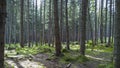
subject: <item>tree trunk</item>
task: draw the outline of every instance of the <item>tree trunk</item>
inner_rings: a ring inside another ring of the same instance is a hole
[[[80,35],[81,40],[80,43],[80,51],[81,55],[85,55],[85,48],[87,47],[85,47],[86,33],[86,29],[87,15],[87,10],[88,4],[88,0],[82,0],[82,21],[80,25],[81,25],[80,28],[80,32],[81,30]]]
[[[112,0],[110,0],[110,13],[109,20],[110,18],[109,25],[109,31],[108,42],[107,46],[110,46],[111,44],[110,45],[111,41],[111,28],[112,18],[111,20],[112,16]]]
[[[105,1],[101,0],[101,17],[100,30],[100,40],[102,44],[103,42],[103,2]]]
[[[4,40],[5,32],[5,28],[6,18],[5,20],[6,14],[6,0],[0,0],[0,67],[3,68],[4,68],[4,47],[5,43]]]
[[[28,29],[27,27],[28,37],[28,45],[30,48],[30,26],[29,13],[30,6],[29,3],[31,1],[27,0],[27,11],[28,9],[27,14],[27,25]]]
[[[42,44],[45,44],[45,26],[46,22],[45,19],[46,21],[45,17],[46,18],[45,14],[46,10],[46,1],[44,1],[44,15],[43,19],[44,17],[43,22],[43,31],[42,38],[43,36],[42,40]]]
[[[106,5],[105,18],[105,44],[107,41],[107,16],[108,18],[107,14],[108,15],[107,13],[108,9],[107,8],[108,4],[108,0],[106,0]]]
[[[60,30],[61,42],[63,42],[63,0],[61,0],[61,4],[60,5],[61,8],[60,11],[61,9],[60,14]]]
[[[114,42],[114,56],[115,60],[114,58],[115,62],[115,68],[120,68],[120,0],[116,0],[116,18],[115,25],[115,29]]]
[[[49,0],[49,17],[48,30],[48,35],[49,33],[48,38],[48,45],[50,46],[51,45],[52,37],[52,23],[51,19],[52,21],[51,16],[51,0]]]
[[[97,0],[95,0],[95,32],[94,43],[96,46],[97,42]]]
[[[59,29],[59,25],[58,12],[58,0],[54,0],[54,28],[55,32],[54,30],[55,36],[55,46],[56,56],[60,56],[61,54],[61,45],[60,36]]]
[[[42,16],[43,12],[42,14],[42,4],[41,2],[40,9],[40,24],[42,24],[42,18],[43,20]],[[42,46],[42,29],[40,29],[40,43]],[[41,27],[42,27],[42,26],[41,25]]]
[[[37,0],[36,0],[35,13],[35,45],[38,46],[38,43],[37,34],[38,36],[37,32],[38,34],[37,30],[37,26],[38,24],[37,25],[38,21],[38,15],[37,17],[38,11],[37,13],[38,9],[37,5],[38,6],[37,4]]]
[[[66,41],[67,49],[70,50],[69,43],[69,32],[68,19],[68,11],[67,4],[68,0],[66,0]]]
[[[23,19],[24,15],[23,17],[24,12],[23,14],[24,10],[24,0],[21,0],[21,17],[20,22],[21,30],[20,34],[21,33],[20,43],[21,47],[24,47],[24,37],[23,39],[24,35],[24,31],[23,27],[24,17]]]

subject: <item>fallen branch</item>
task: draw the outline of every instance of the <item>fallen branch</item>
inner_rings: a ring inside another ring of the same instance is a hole
[[[71,67],[71,63],[67,64],[68,65],[64,68],[70,68]]]

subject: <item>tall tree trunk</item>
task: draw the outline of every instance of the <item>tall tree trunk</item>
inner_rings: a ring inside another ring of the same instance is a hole
[[[76,38],[77,37],[76,34],[77,36],[76,31],[77,33],[76,27],[77,23],[76,25],[75,15],[76,17],[75,13],[76,15],[76,7],[75,0],[72,0],[71,4],[73,5],[72,8],[73,6],[72,11],[72,32],[74,32],[70,34],[72,34],[72,41],[77,41]]]
[[[4,68],[4,47],[5,43],[4,40],[5,32],[5,28],[6,18],[5,20],[6,14],[6,0],[0,0],[0,67],[3,68]]]
[[[89,2],[88,6],[89,4],[88,13],[88,23],[89,27],[88,28],[90,32],[89,31],[90,35],[90,38],[88,39],[92,40],[92,44],[93,42],[92,47],[92,51],[94,47],[94,43],[93,34],[93,30],[91,17],[90,8],[91,8],[90,5],[91,7],[90,2],[89,0],[88,4]]]
[[[108,4],[108,0],[106,0],[106,5],[105,18],[105,44],[107,41],[107,18],[108,16],[107,17],[108,13],[107,15],[108,7],[107,9]]]
[[[120,68],[120,0],[116,0],[115,4],[116,2],[116,17],[115,21],[116,19],[115,24],[115,29],[114,42],[114,56],[115,60],[114,58],[115,62],[115,68]]]
[[[20,43],[21,47],[24,47],[24,33],[23,35],[24,31],[23,27],[24,17],[23,19],[24,15],[23,17],[24,12],[23,14],[24,10],[24,0],[21,0],[21,17],[20,22],[21,30],[20,34],[21,32]]]
[[[61,6],[60,15],[60,30],[61,42],[63,42],[63,0],[61,0],[60,8]]]
[[[42,43],[45,44],[45,26],[46,22],[45,19],[46,21],[45,17],[46,18],[45,14],[46,10],[46,1],[44,1],[44,15],[43,19],[44,17],[43,22],[43,31],[42,38],[43,36],[42,41]]]
[[[38,34],[37,29],[37,24],[38,26],[37,22],[38,24],[38,19],[36,18],[38,18],[37,14],[38,14],[37,10],[38,12],[37,8],[38,9],[37,5],[38,7],[37,2],[37,0],[36,0],[35,13],[35,45],[38,46],[38,41],[37,36],[38,38],[37,34],[38,36],[37,32]]]
[[[58,0],[54,0],[54,28],[55,32],[54,30],[55,36],[55,46],[56,56],[60,56],[61,54],[61,45],[60,36],[59,29],[59,25],[58,12]]]
[[[88,0],[82,0],[82,21],[80,25],[81,25],[80,28],[80,32],[81,30],[80,35],[81,40],[80,43],[80,51],[81,55],[85,55],[85,51],[86,47],[85,47],[86,33],[86,29],[87,15],[87,10],[88,4]]]
[[[95,32],[94,43],[96,46],[97,42],[97,0],[95,0],[95,30],[94,34]]]
[[[103,2],[105,1],[101,0],[101,17],[100,30],[100,40],[102,44],[103,42]]]
[[[112,16],[113,20],[111,21],[113,21],[112,30],[112,43],[114,43],[114,30],[115,18],[115,1],[113,0],[113,9],[112,14],[113,12],[113,18]]]
[[[32,11],[32,47],[34,45],[35,37],[35,31],[34,33],[35,29],[34,30],[35,26],[35,13],[34,15],[35,7],[35,1],[34,0],[32,1],[33,3],[32,8],[33,6]]]
[[[67,49],[70,50],[69,43],[69,31],[68,18],[68,11],[67,4],[68,0],[66,0],[66,5],[65,3],[66,7],[66,41]]]
[[[50,47],[52,40],[52,23],[51,19],[52,21],[51,16],[51,0],[49,0],[49,17],[48,30],[48,35],[49,33],[48,38],[48,44]]]
[[[41,2],[40,9],[40,24],[42,24],[42,18],[43,20],[42,16],[43,12],[42,14],[42,4]],[[42,46],[42,29],[40,29],[40,43]],[[41,25],[41,27],[42,27],[42,26]]]
[[[110,0],[110,11],[109,15],[110,13],[109,20],[110,18],[109,25],[109,32],[108,41],[108,45],[106,46],[110,46],[111,44],[110,45],[111,41],[111,28],[112,18],[111,20],[112,16],[112,0]]]
[[[27,20],[27,25],[28,29],[27,27],[28,37],[28,45],[30,48],[30,26],[29,13],[29,6],[30,8],[29,2],[31,1],[27,0],[27,11],[28,9],[27,13],[27,17],[28,15]]]

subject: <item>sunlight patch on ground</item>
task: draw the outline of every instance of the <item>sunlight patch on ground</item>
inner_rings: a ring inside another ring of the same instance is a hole
[[[15,62],[12,60],[8,60],[4,61],[6,62],[10,65],[15,68],[21,68],[19,67],[28,68],[46,68],[44,65],[44,64],[32,61],[26,60],[21,61],[17,62]]]
[[[104,61],[111,61],[109,60],[104,58],[100,58],[88,55],[85,55],[86,57],[97,60]]]
[[[94,51],[100,52],[104,52],[104,50],[94,49]],[[88,49],[86,50],[91,51],[93,49]]]

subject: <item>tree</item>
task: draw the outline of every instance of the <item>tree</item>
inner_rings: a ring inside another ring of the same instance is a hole
[[[58,0],[54,0],[54,28],[55,32],[54,30],[55,36],[55,46],[56,56],[60,56],[61,54],[61,44],[59,30],[59,25],[58,12]]]
[[[108,41],[108,45],[106,46],[110,46],[111,44],[110,45],[111,41],[111,28],[112,18],[111,20],[112,16],[111,18],[112,12],[112,0],[110,0],[110,11],[109,15],[110,13],[109,19],[110,17],[109,26],[109,32]]]
[[[106,0],[106,5],[105,18],[105,44],[107,40],[106,41],[107,37],[107,19],[108,15],[107,17],[108,13],[107,14],[108,8],[107,9],[108,4],[108,0]]]
[[[63,0],[61,0],[60,7],[60,31],[61,35],[60,33],[61,39],[62,42],[63,40],[63,29],[62,31],[63,27]]]
[[[115,60],[114,58],[115,62],[115,68],[120,68],[120,0],[116,0],[116,10],[115,8],[116,12],[116,18],[115,25],[115,29],[114,42],[114,54]]]
[[[27,25],[28,29],[27,27],[28,37],[28,45],[30,48],[30,27],[29,14],[29,8],[30,10],[29,6],[30,8],[29,0],[27,0],[27,22],[28,24]]]
[[[51,19],[52,21],[51,17],[52,13],[51,15],[51,2],[53,1],[49,0],[49,21],[48,26],[49,30],[48,28],[48,35],[49,33],[48,38],[48,45],[50,46],[52,39],[52,23]]]
[[[101,16],[100,29],[100,40],[102,44],[103,42],[103,4],[104,0],[101,0]]]
[[[94,34],[95,36],[94,41],[95,46],[97,42],[96,43],[97,39],[97,0],[95,0],[95,34]]]
[[[37,13],[38,15],[37,8],[38,10],[37,4],[37,0],[36,0],[35,13],[35,44],[38,45],[37,36],[38,36],[37,34],[38,32],[37,31],[37,27],[38,17]]]
[[[24,13],[24,0],[21,0],[21,17],[20,22],[21,30],[20,34],[21,32],[20,43],[21,47],[24,47],[24,35],[23,37],[24,33],[23,35],[24,31],[23,27],[24,23],[23,25],[24,20],[23,16],[24,18],[23,13],[24,15],[23,11]]]
[[[66,7],[66,41],[67,49],[70,50],[69,43],[69,32],[68,19],[68,11],[67,4],[68,0],[66,0],[66,5],[65,3]]]
[[[6,18],[5,20],[6,14],[6,0],[0,0],[0,67],[3,68],[4,68],[4,47],[5,43],[4,40],[5,32],[5,28]]]
[[[81,55],[85,55],[85,47],[86,33],[86,29],[87,15],[87,10],[88,4],[88,0],[82,0],[82,15],[81,20],[82,20],[80,28],[81,33],[80,31],[80,39],[81,37],[80,44],[80,51]]]
[[[42,39],[42,43],[45,44],[45,29],[46,19],[46,15],[45,17],[46,13],[45,15],[46,9],[46,0],[44,0],[44,9],[43,16],[44,14],[43,19],[43,28],[42,33],[43,31],[42,37],[43,35]]]
[[[41,2],[40,9],[40,24],[42,24],[42,13],[43,15],[42,10],[42,4]],[[40,29],[40,42],[42,46],[42,29]]]

